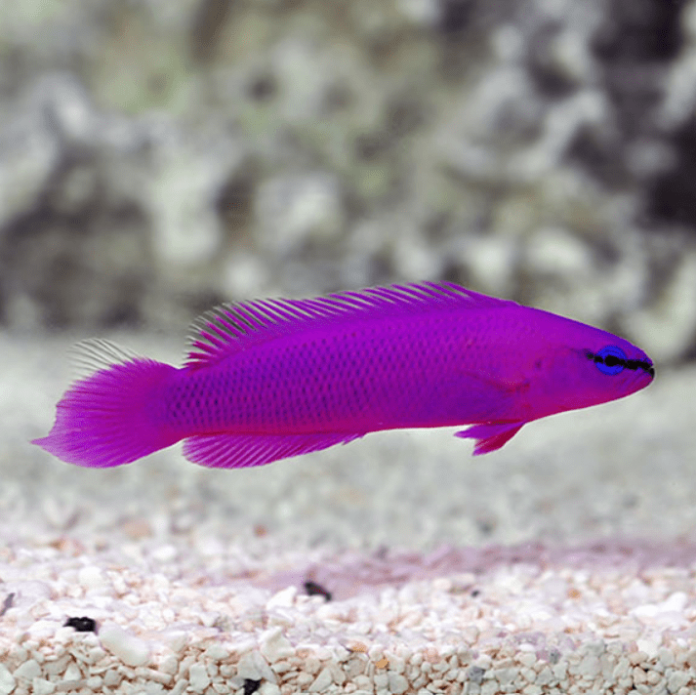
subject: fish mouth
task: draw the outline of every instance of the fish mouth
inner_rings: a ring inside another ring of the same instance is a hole
[[[655,377],[655,370],[654,366],[650,360],[642,359],[635,360],[626,360],[627,363],[622,374],[624,387],[628,393],[634,393],[643,389],[652,384]],[[635,363],[629,365],[628,362]]]
[[[655,369],[653,364],[648,358],[643,360],[626,360],[623,366],[627,369],[637,370],[635,371],[641,370],[645,373],[650,376],[651,379],[654,379],[655,375]]]

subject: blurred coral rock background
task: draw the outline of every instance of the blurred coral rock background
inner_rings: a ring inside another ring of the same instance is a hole
[[[587,2],[526,0],[403,0],[290,3],[282,0],[263,2],[63,2],[50,6],[33,0],[2,5],[0,28],[0,319],[12,326],[143,325],[174,327],[216,301],[262,295],[302,296],[399,280],[445,279],[563,313],[624,333],[660,361],[690,358],[696,347],[695,149],[696,57],[696,3],[651,0]]]

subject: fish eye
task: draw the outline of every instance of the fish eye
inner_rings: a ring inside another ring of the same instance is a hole
[[[615,375],[623,371],[627,363],[627,357],[623,350],[617,346],[611,345],[604,347],[595,354],[593,358],[596,366],[603,373],[609,375]]]

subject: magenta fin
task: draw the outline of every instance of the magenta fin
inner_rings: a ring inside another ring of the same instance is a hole
[[[55,423],[48,435],[32,441],[64,461],[87,467],[111,467],[128,463],[174,443],[178,438],[160,427],[152,416],[152,408],[159,390],[174,371],[174,367],[145,358],[132,357],[104,340],[86,341],[78,347],[79,365],[83,370],[88,368],[98,370],[75,382],[67,391],[57,406]]]
[[[515,422],[489,423],[476,425],[462,431],[456,432],[455,436],[462,438],[476,439],[473,455],[479,455],[491,452],[501,448],[506,443],[527,423],[516,421]]]
[[[226,434],[200,435],[187,438],[184,443],[184,455],[190,461],[207,467],[224,468],[234,468],[264,465],[278,460],[325,449],[341,443],[345,444],[363,436],[364,433],[355,434],[339,433],[282,435],[264,434],[253,435],[243,434]]]
[[[394,317],[402,313],[424,312],[444,308],[488,309],[512,306],[511,302],[476,293],[452,283],[427,283],[396,285],[341,293],[313,299],[290,300],[282,299],[261,300],[224,305],[205,313],[193,323],[190,333],[187,366],[196,367],[210,364],[257,344],[298,331],[306,330],[313,325],[326,325],[333,322],[341,322],[348,318],[372,319],[382,317]]]

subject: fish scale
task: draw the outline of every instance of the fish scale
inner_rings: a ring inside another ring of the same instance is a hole
[[[257,465],[350,442],[371,432],[387,429],[471,425],[456,436],[475,439],[475,455],[499,449],[526,424],[536,419],[621,398],[647,386],[654,377],[654,365],[643,351],[620,337],[564,317],[479,294],[450,283],[427,283],[369,289],[307,300],[264,300],[227,305],[205,314],[193,324],[188,358],[181,369],[123,352],[103,341],[87,341],[82,362],[95,362],[94,372],[74,384],[59,402],[52,432],[34,442],[64,460],[84,466],[107,467],[128,463],[183,439],[185,456],[199,464],[220,468]]]

